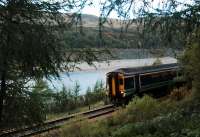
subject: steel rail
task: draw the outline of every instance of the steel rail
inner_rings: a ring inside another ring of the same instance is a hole
[[[86,119],[91,119],[114,112],[116,109],[113,104],[109,104],[111,105],[106,105],[102,107],[96,108],[92,110],[87,111],[73,114],[68,116],[59,118],[57,119],[46,121],[45,122],[40,124],[36,124],[31,126],[20,129],[13,130],[9,131],[6,131],[2,133],[0,133],[0,137],[24,137],[31,136],[43,133],[44,132],[52,130],[58,128],[63,125],[68,121],[71,119],[75,118],[80,116],[81,118],[73,122],[80,121]]]

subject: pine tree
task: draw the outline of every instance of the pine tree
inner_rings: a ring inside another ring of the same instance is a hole
[[[80,92],[81,88],[80,90],[80,85],[76,80],[73,90],[75,102],[75,105],[77,105],[77,103]]]
[[[83,54],[86,52],[76,52],[80,58],[71,57],[66,55],[66,45],[63,44],[63,32],[69,28],[73,22],[73,14],[68,14],[60,13],[60,10],[65,10],[69,11],[75,8],[80,9],[84,7],[86,0],[79,0],[77,5],[75,1],[53,1],[31,0],[0,0],[0,124],[2,126],[3,121],[9,110],[8,102],[15,102],[16,98],[29,98],[30,94],[27,93],[31,90],[27,87],[28,80],[29,81],[46,77],[48,80],[50,76],[59,77],[59,71],[71,71],[74,66],[71,62],[75,61],[85,60],[92,63],[86,59],[94,58],[93,56],[87,57],[88,54]],[[20,109],[24,109],[23,107],[19,108]],[[16,107],[13,109],[19,109]],[[25,104],[21,103],[22,106]]]

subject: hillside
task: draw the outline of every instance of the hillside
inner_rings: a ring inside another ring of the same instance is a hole
[[[99,48],[99,42],[102,41],[102,43],[101,47],[105,48],[134,48],[147,49],[151,48],[155,49],[166,48],[171,48],[176,49],[182,47],[181,44],[182,45],[181,41],[175,38],[170,41],[170,43],[164,43],[160,38],[160,34],[154,34],[157,32],[150,32],[153,30],[142,30],[144,29],[140,21],[134,20],[132,23],[131,20],[126,20],[124,21],[116,19],[109,18],[108,17],[107,22],[104,23],[102,28],[99,31],[99,19],[98,17],[93,15],[84,14],[80,16],[82,21],[78,18],[75,23],[74,27],[66,32],[66,41],[68,41],[70,46],[77,47],[77,48],[90,47],[95,48],[95,47]],[[102,35],[101,37],[100,35],[100,31]],[[74,41],[70,43],[69,41]]]
[[[102,41],[102,43],[101,47],[105,48],[138,48],[138,44],[140,40],[138,32],[136,23],[132,23],[130,26],[130,21],[125,21],[120,20],[116,19],[107,19],[107,22],[103,24],[101,31],[99,29],[99,18],[96,16],[84,14],[82,15],[81,16],[81,22],[80,19],[75,20],[77,21],[72,29],[70,29],[65,33],[66,37],[67,45],[79,48],[87,47],[91,47],[93,48],[98,47],[99,49],[99,42]],[[100,31],[102,35],[102,37],[100,37],[100,36]],[[129,22],[128,28],[127,26],[128,22]]]
[[[92,15],[87,14],[83,14],[82,17],[83,28],[84,27],[89,28],[93,28],[98,27],[99,21],[99,17]],[[108,22],[104,24],[105,27],[112,28],[116,28],[114,29],[118,28],[118,29],[125,26],[130,22],[132,21],[125,21],[117,19],[108,18],[107,20]],[[136,28],[136,23],[134,23],[129,26],[131,28]]]

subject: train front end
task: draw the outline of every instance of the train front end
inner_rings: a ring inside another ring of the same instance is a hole
[[[124,80],[124,77],[122,73],[115,72],[111,72],[107,74],[107,80],[106,84],[107,90],[107,94],[110,100],[110,101],[114,102],[119,100],[120,99],[125,98]]]

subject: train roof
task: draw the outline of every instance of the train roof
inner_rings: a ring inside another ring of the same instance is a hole
[[[178,69],[179,67],[178,63],[172,63],[170,64],[164,64],[153,66],[147,66],[137,67],[123,68],[117,69],[111,72],[110,72],[106,74],[115,73],[122,73],[126,75],[131,75],[144,73],[151,72],[166,70],[174,69]]]

